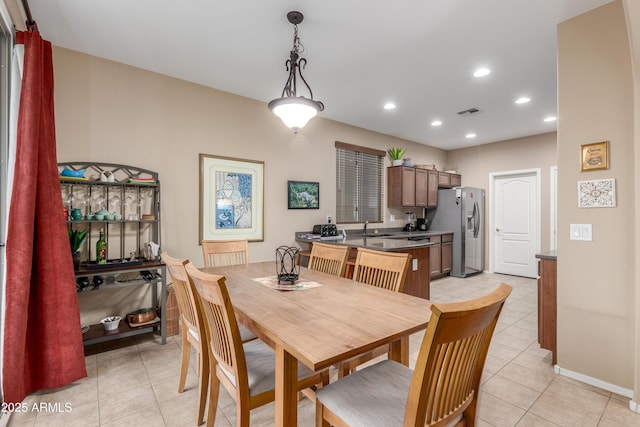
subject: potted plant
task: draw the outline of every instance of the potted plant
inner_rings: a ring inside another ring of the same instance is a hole
[[[69,229],[68,233],[69,239],[72,256],[73,257],[74,269],[78,269],[80,262],[80,249],[84,243],[86,239],[87,230],[81,230],[83,231]]]
[[[406,151],[406,148],[390,148],[387,150],[392,160],[392,166],[399,166],[403,164],[402,159]]]

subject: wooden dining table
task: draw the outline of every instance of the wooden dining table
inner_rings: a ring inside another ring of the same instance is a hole
[[[274,348],[276,355],[275,426],[297,426],[297,360],[316,372],[386,344],[390,344],[390,358],[409,366],[409,335],[426,328],[431,314],[431,304],[428,300],[386,290],[301,267],[297,290],[276,290],[262,283],[258,279],[267,282],[276,276],[276,266],[275,261],[225,267],[203,268],[204,272],[225,276],[230,297],[239,322],[251,330]]]

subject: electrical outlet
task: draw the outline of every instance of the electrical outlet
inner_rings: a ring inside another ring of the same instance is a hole
[[[396,219],[395,215],[393,214],[391,214],[390,217],[390,221],[395,221]]]
[[[331,223],[332,219],[331,215],[326,215],[326,223]]]

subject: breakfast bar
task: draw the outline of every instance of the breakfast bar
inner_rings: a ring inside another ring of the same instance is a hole
[[[296,241],[304,249],[310,250],[312,244],[319,241],[331,244],[347,246],[352,248],[346,273],[346,277],[350,277],[353,271],[353,262],[359,247],[375,250],[409,253],[412,258],[411,263],[402,292],[411,295],[426,299],[430,297],[430,250],[435,244],[429,240],[435,236],[441,236],[447,232],[419,232],[385,231],[387,230],[365,234],[351,234],[347,233],[345,237],[328,239],[306,232],[296,232]]]

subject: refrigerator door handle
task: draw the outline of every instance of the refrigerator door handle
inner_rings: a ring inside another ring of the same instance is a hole
[[[478,203],[474,202],[473,212],[474,230],[474,238],[478,238],[480,225],[479,210]]]

